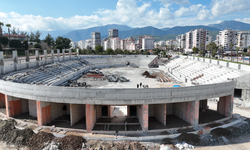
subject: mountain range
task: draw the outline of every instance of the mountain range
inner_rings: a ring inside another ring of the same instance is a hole
[[[175,38],[175,36],[179,34],[183,34],[189,31],[194,30],[198,28],[203,28],[208,30],[211,31],[210,33],[213,37],[214,40],[216,35],[217,34],[222,30],[227,29],[225,28],[230,28],[234,30],[250,30],[250,24],[245,23],[237,21],[225,21],[218,24],[211,24],[206,26],[202,25],[196,26],[177,26],[170,28],[162,28],[160,29],[150,26],[139,28],[132,28],[128,26],[124,25],[111,24],[109,25],[94,27],[86,29],[76,30],[71,31],[67,33],[65,31],[63,34],[59,34],[57,33],[59,32],[51,31],[54,32],[52,37],[57,37],[53,35],[62,36],[66,38],[68,38],[74,41],[86,40],[87,39],[91,38],[91,33],[95,31],[97,31],[101,33],[101,38],[103,39],[107,37],[108,37],[108,30],[112,28],[115,28],[119,30],[119,38],[124,39],[131,36],[136,37],[138,37],[142,35],[150,35],[154,37],[156,41],[162,40],[166,40]],[[47,35],[45,32],[45,36]]]

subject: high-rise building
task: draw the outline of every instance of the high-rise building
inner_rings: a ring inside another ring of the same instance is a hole
[[[224,50],[225,49],[235,49],[236,43],[237,45],[238,32],[237,30],[227,29],[224,30],[219,32],[219,35],[217,35],[216,40],[217,47],[218,46],[222,46]]]
[[[186,39],[186,35],[185,34],[181,34],[181,35],[176,36],[176,48],[178,49],[185,48],[186,42],[185,44]]]
[[[85,49],[85,41],[81,40],[79,41],[78,42],[78,47],[82,49]]]
[[[149,36],[144,36],[142,39],[142,49],[145,50],[149,50],[154,49],[154,41],[153,37]]]
[[[107,32],[109,32],[109,38],[113,38],[118,37],[118,30],[116,29],[112,29],[114,28],[111,29]]]
[[[238,31],[237,43],[237,47],[241,48],[242,49],[248,48],[250,45],[250,31],[240,31],[239,33]]]
[[[96,49],[94,48],[98,45],[101,45],[101,34],[98,32],[92,32],[91,36],[92,38],[92,49]]]

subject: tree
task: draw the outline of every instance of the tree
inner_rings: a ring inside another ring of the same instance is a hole
[[[6,24],[7,29],[8,27],[9,39],[10,37],[10,30],[11,24]]]
[[[109,55],[115,54],[114,53],[113,49],[109,48],[106,50],[106,54]]]
[[[59,50],[66,49],[70,48],[70,43],[71,43],[70,39],[61,37],[62,36],[58,36],[56,39],[55,44],[56,42],[56,49],[61,49]]]
[[[16,28],[14,26],[11,31],[12,36],[13,35],[17,35]]]
[[[221,45],[219,45],[219,49],[221,52],[221,58],[223,61],[223,48],[225,48]]]
[[[22,31],[21,30],[20,35],[22,35],[26,36],[27,34],[27,32]]]
[[[212,43],[209,43],[206,47],[207,50],[211,52],[210,53],[211,55],[213,51],[216,51],[217,53],[218,48],[216,44],[214,42],[210,42]]]
[[[103,50],[103,47],[101,45],[97,45],[95,48],[96,55],[97,54],[102,54]]]
[[[30,36],[29,34],[30,42],[35,42],[35,35],[31,30]]]
[[[2,26],[4,26],[4,23],[2,22],[0,22],[0,37],[2,37]]]
[[[41,49],[41,45],[38,43],[37,42],[34,46],[34,48],[38,48]]]
[[[204,50],[200,50],[199,52],[199,56],[204,57],[205,53]]]
[[[14,48],[22,48],[23,46],[20,40],[11,40],[9,43],[9,47]]]
[[[238,62],[238,52],[240,49],[240,47],[236,47],[237,53],[237,64]]]
[[[26,40],[23,42],[23,46],[25,50],[28,50],[28,42]]]
[[[8,46],[7,45],[9,41],[7,37],[0,37],[0,43],[4,45],[4,46]]]
[[[44,42],[47,43],[47,44],[49,47],[53,45],[54,40],[52,36],[51,38],[51,36],[48,32],[48,35],[45,37]]]
[[[194,53],[197,53],[198,52],[198,48],[197,47],[193,47],[193,49],[192,49]]]
[[[42,33],[38,32],[40,31],[38,30],[35,35],[35,42],[40,43],[41,42],[40,37]]]
[[[234,44],[231,43],[230,45],[231,53],[231,62],[233,57],[232,56],[232,51]]]
[[[117,49],[113,52],[116,54],[123,54],[123,50],[119,49]]]

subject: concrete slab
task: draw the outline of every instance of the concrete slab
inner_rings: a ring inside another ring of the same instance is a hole
[[[221,115],[217,113],[217,111],[212,110],[208,109],[204,111],[204,110],[202,111],[201,109],[199,112],[199,124],[201,124],[215,121],[221,119],[226,118],[226,116]]]

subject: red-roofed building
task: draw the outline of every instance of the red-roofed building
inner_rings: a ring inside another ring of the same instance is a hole
[[[6,37],[10,39],[8,40],[15,40],[13,39],[18,40],[20,40],[22,42],[26,40],[28,40],[28,36],[22,35],[12,35],[12,33],[9,37],[9,34],[4,34],[3,37]]]

